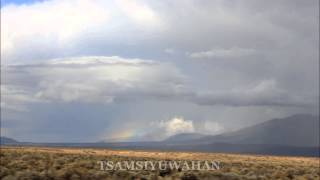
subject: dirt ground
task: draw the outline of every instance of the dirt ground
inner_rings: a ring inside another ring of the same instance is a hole
[[[1,147],[1,179],[88,179],[86,178],[95,179],[319,179],[320,175],[319,163],[319,158],[273,156],[212,153],[182,152],[172,152],[125,150],[97,149],[91,148],[64,148],[42,147]],[[128,160],[189,160],[212,161],[217,161],[221,162],[221,169],[214,171],[192,171],[188,172],[176,171],[165,172],[157,171],[148,171],[110,172],[100,171],[96,161],[107,159]]]

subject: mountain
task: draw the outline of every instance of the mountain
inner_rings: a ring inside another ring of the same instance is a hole
[[[310,115],[295,115],[285,118],[275,119],[241,129],[237,131],[225,133],[219,135],[202,137],[195,139],[195,138],[188,140],[183,140],[184,143],[193,144],[208,144],[217,143],[240,144],[248,144],[279,145],[286,146],[309,147],[319,147],[319,117]]]
[[[1,136],[0,140],[0,144],[15,144],[19,142],[15,140],[14,139],[2,136]]]
[[[178,134],[171,136],[163,141],[164,142],[170,143],[179,142],[183,142],[195,140],[206,137],[206,135],[198,133],[180,133],[182,134]]]
[[[319,117],[308,115],[295,115],[285,118],[275,119],[248,127],[232,132],[225,133],[218,135],[205,135],[197,133],[186,133],[174,135],[163,141],[151,142],[118,142],[108,143],[104,142],[92,143],[44,143],[18,142],[12,139],[4,137],[1,137],[1,144],[14,145],[40,146],[59,147],[79,147],[104,148],[138,150],[175,151],[186,151],[207,152],[230,153],[260,154],[267,155],[303,156],[320,157],[319,144]]]

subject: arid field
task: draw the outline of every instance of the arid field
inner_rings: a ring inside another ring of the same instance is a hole
[[[76,148],[26,147],[8,147],[1,147],[1,166],[0,179],[6,180],[13,179],[76,179],[81,179],[85,180],[90,179],[183,179],[187,180],[198,179],[311,179],[319,179],[320,175],[319,162],[319,158],[293,157],[264,156],[256,155],[243,155],[216,153],[169,152],[145,151],[115,150],[106,149]],[[139,171],[125,170],[101,171],[98,161],[106,161],[104,160],[121,161],[157,161],[161,160],[172,161],[189,161],[193,160],[202,161],[220,161],[220,170],[202,171],[162,170],[143,170]]]

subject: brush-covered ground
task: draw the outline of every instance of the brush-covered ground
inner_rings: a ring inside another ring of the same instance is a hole
[[[10,147],[1,147],[1,151],[0,155],[1,159],[0,179],[4,180],[19,179],[31,180],[52,179],[70,179],[75,180],[79,179],[83,180],[100,179],[180,179],[188,180],[203,179],[263,179],[319,179],[320,175],[319,162],[319,158],[293,157],[268,156],[252,155],[243,155],[216,153],[171,152],[141,151],[118,150],[102,149],[76,148],[58,148],[36,147]],[[97,162],[102,160],[123,161],[140,161],[179,160],[183,161],[188,160],[200,160],[217,161],[221,162],[219,170],[203,171],[159,170],[123,171],[119,170],[109,171],[101,171],[100,166]]]

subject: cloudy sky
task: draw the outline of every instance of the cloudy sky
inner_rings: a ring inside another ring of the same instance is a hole
[[[1,134],[23,141],[46,142],[83,142],[104,140],[111,141],[127,141],[160,140],[174,134],[186,132],[199,132],[209,134],[216,134],[244,127],[274,118],[278,118],[300,113],[319,114],[319,8],[318,0],[227,0],[147,1],[143,0],[1,0]]]

